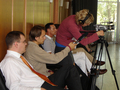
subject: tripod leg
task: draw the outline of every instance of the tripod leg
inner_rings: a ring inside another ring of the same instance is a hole
[[[96,56],[98,46],[98,42],[95,49],[94,57],[93,60],[92,67],[95,66]]]
[[[107,53],[110,65],[112,73],[114,77],[116,83],[117,89],[118,90],[119,90],[119,88],[116,77],[115,73],[115,69],[114,71],[112,64],[109,53],[107,48],[108,44],[105,40],[105,46]]]
[[[91,87],[91,90],[95,90],[95,87],[96,87],[96,78],[99,76],[99,73],[100,71],[99,70],[100,70],[100,65],[99,65],[99,68],[98,71],[95,70],[97,69],[97,65],[95,69],[95,60],[96,60],[97,49],[98,49],[98,42],[95,49],[95,47],[94,60],[93,60],[93,64],[91,69],[91,75],[90,75],[91,78],[90,78],[91,86],[90,86]],[[100,60],[101,62],[102,52],[103,52],[103,43],[101,43],[100,49],[98,54],[98,60]],[[96,75],[94,75],[96,73]],[[96,71],[96,72],[95,72]]]
[[[92,68],[91,69],[90,82],[90,86],[87,88],[92,88],[89,90],[95,90],[95,85],[96,87],[95,83],[96,85],[96,78],[98,78],[94,75],[92,75],[95,64],[96,56],[97,51],[98,43],[97,44],[95,50],[93,61]]]

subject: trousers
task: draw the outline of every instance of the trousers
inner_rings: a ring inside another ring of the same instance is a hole
[[[63,66],[59,69],[53,74],[48,77],[53,83],[57,85],[58,86],[53,86],[47,83],[48,82],[43,83],[42,87],[48,90],[66,90],[64,88],[66,84],[69,89],[70,90],[84,90],[82,89],[81,80],[79,74],[77,71],[76,67],[73,65],[66,65],[68,66]]]
[[[78,52],[74,54],[73,55],[75,62],[88,77],[88,72],[92,71],[91,70],[92,64],[87,57],[84,52]]]
[[[83,90],[88,90],[88,86],[90,82],[89,83],[89,78],[88,77],[81,69],[76,63],[75,65],[76,69],[79,74],[80,78],[81,78],[81,82]],[[72,64],[73,64],[74,60],[72,53],[73,52],[70,52],[67,57],[62,60],[62,61],[58,63],[58,65],[67,66],[68,64],[68,66]],[[65,48],[56,46],[55,51],[55,53],[59,52]]]
[[[90,61],[92,63],[93,63],[93,59],[94,57],[86,51],[84,50],[86,49],[81,48],[77,48],[73,50],[72,51],[73,55],[74,54],[78,52],[84,52],[87,57]]]
[[[57,64],[59,65],[73,65],[74,61],[73,56],[71,51],[67,54],[69,55],[65,57],[62,61]],[[56,45],[55,52],[55,53],[59,52],[65,48],[61,47],[57,47]]]

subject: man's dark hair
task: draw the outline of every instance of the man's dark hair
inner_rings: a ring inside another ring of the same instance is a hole
[[[35,37],[39,37],[41,34],[42,30],[44,30],[44,27],[37,25],[33,27],[32,28],[30,31],[29,36],[29,40],[32,41],[36,41],[35,38]]]
[[[54,25],[54,23],[47,23],[45,26],[45,30],[47,33],[47,29],[50,29],[50,25]]]
[[[56,29],[58,29],[60,25],[61,24],[55,24]]]
[[[26,36],[21,32],[19,31],[12,31],[7,34],[5,39],[7,47],[10,48],[10,45],[11,47],[13,43],[17,41],[18,43],[20,40],[20,35]]]

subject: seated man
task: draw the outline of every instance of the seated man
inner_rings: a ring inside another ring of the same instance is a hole
[[[24,55],[27,59],[32,65],[37,72],[38,70],[38,72],[48,76],[51,74],[47,71],[50,71],[46,68],[46,64],[55,64],[61,61],[62,61],[62,59],[66,57],[70,51],[70,50],[75,49],[73,48],[77,45],[72,43],[72,42],[62,51],[58,53],[54,54],[50,54],[45,51],[41,48],[40,49],[39,44],[43,44],[45,39],[46,39],[45,36],[45,31],[43,27],[36,25],[38,26],[34,26],[30,31],[29,35],[29,39],[30,41],[28,43],[28,47],[27,45],[26,52],[25,51]]]
[[[77,64],[86,75],[88,75],[87,72],[87,71],[90,72],[92,66],[93,58],[93,57],[82,48],[80,48],[72,50],[74,59],[76,64]],[[57,29],[56,29],[54,24],[52,23],[48,23],[45,25],[46,35],[45,36],[46,38],[43,45],[42,45],[45,51],[46,51],[50,53],[54,53],[55,47],[55,42],[53,40],[53,36],[56,35],[57,31]],[[107,69],[102,69],[104,70],[100,70],[100,74],[103,74],[103,72],[106,73],[103,71]],[[86,57],[87,54],[88,57]],[[90,59],[90,61],[88,60]],[[89,56],[89,59],[88,58]]]
[[[35,26],[30,30],[29,37],[30,41],[28,43],[28,47],[27,45],[26,52],[24,54],[25,58],[26,57],[30,64],[32,64],[33,68],[40,73],[45,74],[43,75],[49,76],[50,74],[49,69],[46,68],[46,64],[56,64],[63,60],[68,54],[71,51],[69,50],[73,50],[75,48],[76,44],[70,43],[65,49],[60,52],[53,54],[52,53],[50,54],[48,53],[40,47],[39,48],[39,44],[43,44],[45,39],[45,30],[40,26]],[[82,69],[78,68],[79,70],[79,74],[81,75],[81,79],[83,90],[87,90],[87,86],[89,82],[87,81],[89,80],[81,70]],[[73,65],[74,64],[70,62],[70,64],[66,64],[65,66]],[[55,74],[57,72],[56,70]],[[75,65],[74,67],[76,68]],[[64,67],[63,65],[62,67]],[[64,73],[64,70],[63,71]]]
[[[43,46],[43,49],[51,54],[52,53],[54,53],[55,47],[55,42],[53,41],[53,37],[56,35],[57,31],[57,30],[54,24],[52,23],[47,23],[45,26],[46,35],[45,36],[46,38],[42,46]]]
[[[6,56],[4,58],[0,64],[0,68],[4,76],[6,81],[6,85],[9,90],[66,90],[64,89],[63,89],[66,84],[68,86],[70,90],[82,90],[80,79],[78,73],[73,65],[68,67],[66,66],[65,68],[65,66],[61,68],[55,73],[51,75],[47,78],[46,76],[39,73],[35,71],[33,67],[21,54],[23,54],[25,52],[26,46],[27,45],[25,37],[23,33],[19,31],[13,31],[9,33],[8,33],[6,37],[6,43],[8,48]],[[70,44],[70,47],[72,48],[76,45]],[[67,46],[67,48],[69,52],[69,48]]]

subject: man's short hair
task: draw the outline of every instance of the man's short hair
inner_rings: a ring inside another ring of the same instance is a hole
[[[13,43],[17,41],[18,43],[20,40],[20,35],[26,36],[21,32],[19,31],[12,31],[7,34],[5,39],[7,47],[10,48],[11,47]]]
[[[42,30],[44,30],[44,27],[37,25],[35,25],[35,26],[31,28],[29,35],[29,40],[32,41],[36,41],[35,38],[35,37],[39,37],[41,34]]]
[[[50,29],[50,25],[54,25],[54,23],[47,23],[45,26],[45,30],[47,33],[47,29]]]

